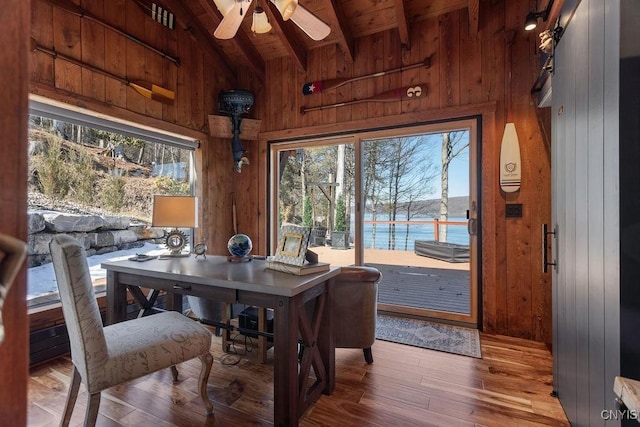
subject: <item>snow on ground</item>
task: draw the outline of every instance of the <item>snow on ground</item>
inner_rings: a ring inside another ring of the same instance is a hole
[[[122,260],[137,254],[157,255],[166,254],[168,249],[162,244],[157,244],[145,243],[143,247],[133,248],[128,250],[124,250],[98,255],[91,256],[87,258],[91,276],[94,282],[99,279],[106,279],[106,271],[101,268],[101,263],[108,261]],[[57,286],[52,262],[36,267],[32,267],[27,270],[27,300],[37,297],[52,293],[57,293]]]

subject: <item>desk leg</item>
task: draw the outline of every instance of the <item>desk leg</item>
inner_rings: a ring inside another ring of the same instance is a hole
[[[226,326],[222,331],[221,336],[222,334],[222,352],[228,353],[230,349],[231,337],[231,326],[230,322],[231,318],[231,309],[232,305],[228,303],[223,303],[222,306],[223,313],[222,314],[222,322],[226,324]]]
[[[127,299],[126,296],[126,285],[121,284],[119,281],[118,273],[107,270],[107,304],[106,323],[107,325],[116,323],[121,321],[126,320]]]
[[[274,426],[298,426],[299,399],[298,368],[297,354],[298,316],[298,310],[291,298],[279,297],[276,301],[276,306],[274,310]]]
[[[268,344],[267,337],[262,334],[268,332],[267,321],[267,309],[263,307],[259,307],[258,310],[258,358],[259,362],[263,364],[266,363]]]
[[[166,298],[165,303],[166,305],[166,309],[170,311],[178,311],[179,313],[183,313],[183,295],[171,292],[166,292]]]
[[[324,310],[321,318],[320,329],[321,332],[318,335],[318,346],[321,358],[327,374],[327,382],[323,392],[328,395],[332,394],[335,387],[335,342],[333,322],[334,322],[334,296],[333,292],[335,279],[331,278],[327,282],[326,300]]]

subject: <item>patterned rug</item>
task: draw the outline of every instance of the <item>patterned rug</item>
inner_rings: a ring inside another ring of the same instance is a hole
[[[382,340],[419,347],[473,357],[481,358],[480,340],[478,331],[473,329],[421,320],[382,315],[377,316],[376,338]]]

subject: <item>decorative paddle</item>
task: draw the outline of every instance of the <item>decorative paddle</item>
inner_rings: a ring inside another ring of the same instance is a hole
[[[374,73],[352,78],[339,78],[315,81],[304,84],[302,89],[303,95],[310,95],[324,91],[331,90],[346,84],[370,78],[377,77],[421,67],[429,68],[431,65],[431,57],[426,57],[422,62],[386,71]]]
[[[147,43],[127,33],[112,25],[107,23],[92,15],[84,9],[69,0],[46,0],[51,4],[61,8],[75,15],[97,23],[115,32],[140,45],[175,63],[178,66],[180,63],[179,59],[171,56],[167,54]]]
[[[102,75],[115,79],[126,85],[130,86],[139,93],[149,99],[161,102],[167,104],[173,104],[175,96],[174,92],[149,82],[141,80],[131,81],[123,77],[111,73],[68,56],[61,54],[54,50],[39,45],[35,39],[31,37],[31,47],[32,51],[39,51],[51,55],[54,59],[59,58]]]
[[[367,102],[388,102],[406,100],[418,98],[426,96],[427,92],[427,86],[425,83],[421,83],[405,87],[395,89],[380,93],[371,97],[362,99],[314,107],[301,107],[300,111],[303,115],[307,112],[321,110]]]

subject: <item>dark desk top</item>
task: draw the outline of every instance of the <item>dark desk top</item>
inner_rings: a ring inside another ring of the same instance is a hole
[[[126,260],[104,262],[100,266],[109,271],[139,275],[153,278],[166,279],[256,292],[265,294],[292,297],[309,289],[339,274],[341,267],[332,267],[328,271],[302,276],[266,269],[264,260],[254,259],[247,262],[229,262],[225,256],[208,256],[204,258],[192,256],[186,257],[178,257],[162,259],[158,258],[142,262]]]

